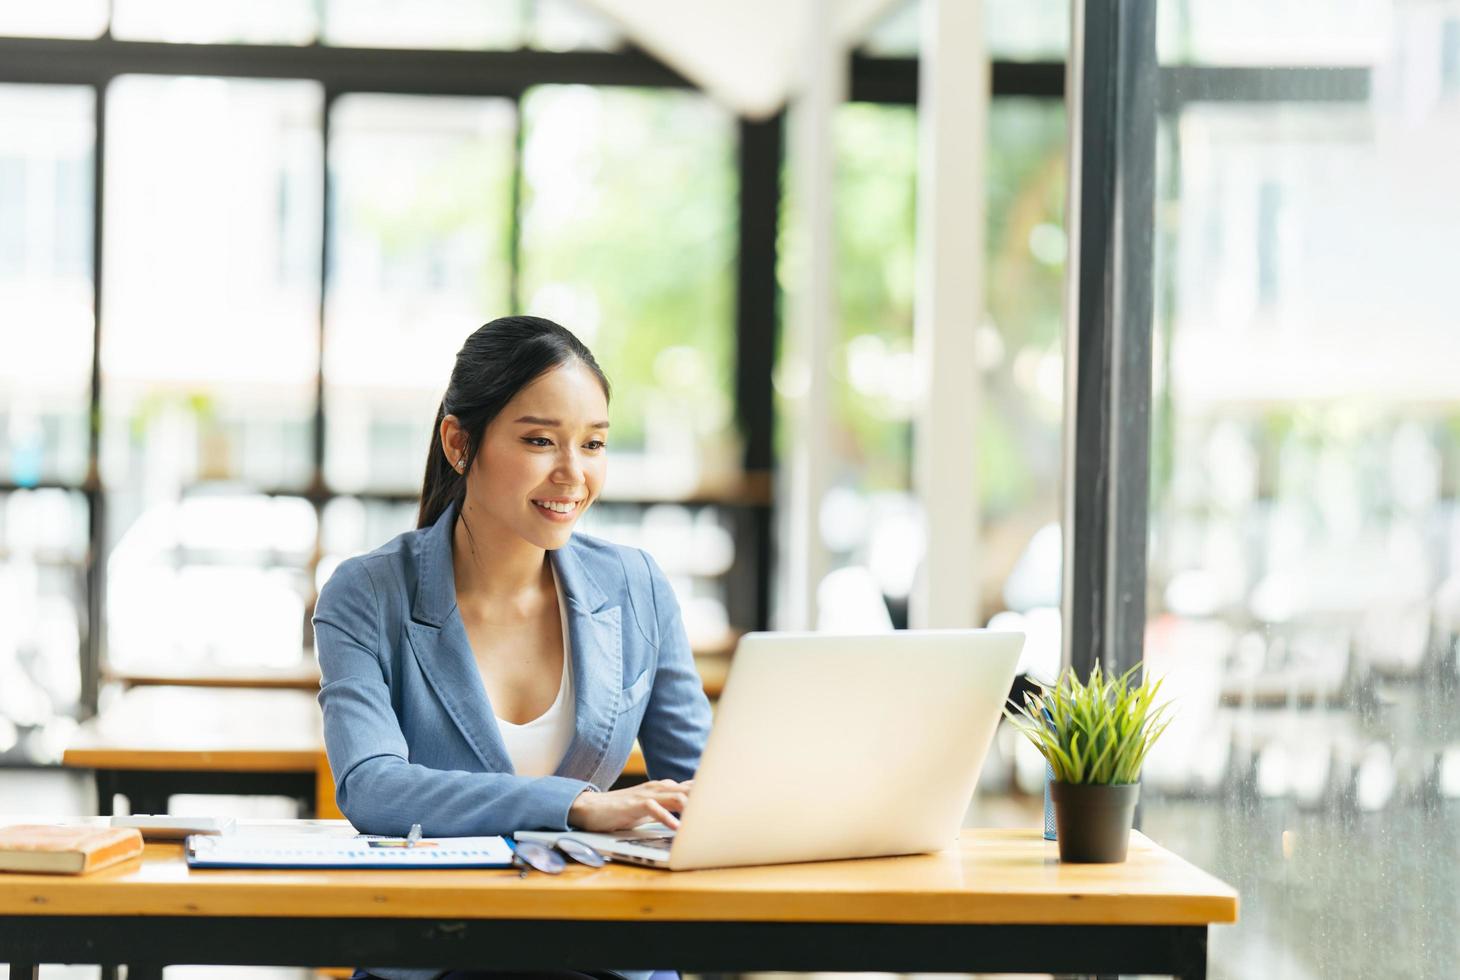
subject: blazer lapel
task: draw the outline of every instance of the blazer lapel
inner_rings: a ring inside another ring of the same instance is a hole
[[[581,560],[572,539],[567,545],[549,553],[559,580],[567,597],[567,617],[574,678],[575,710],[575,734],[556,771],[558,775],[590,780],[596,773],[607,751],[616,719],[620,692],[624,689],[621,610],[620,605],[608,605],[606,595]]]
[[[457,510],[453,504],[444,512],[433,527],[418,539],[417,581],[408,633],[417,663],[449,715],[488,772],[514,772],[483,685],[460,615],[456,615],[456,603],[451,540]]]

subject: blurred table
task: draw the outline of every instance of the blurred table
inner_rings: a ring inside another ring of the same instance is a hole
[[[153,669],[145,671],[106,671],[105,680],[121,684],[125,687],[166,686],[221,688],[276,689],[298,690],[317,692],[320,685],[320,674],[317,664],[311,661],[292,668],[263,669],[259,668],[216,667],[186,670]]]
[[[300,801],[303,811],[313,814],[321,803],[320,770],[324,758],[321,713],[313,695],[304,691],[147,686],[130,689],[96,717],[83,724],[63,754],[63,766],[95,771],[100,814],[111,815],[115,793],[127,796],[133,813],[166,813],[170,795],[186,793],[288,796]]]
[[[134,684],[95,718],[83,724],[63,754],[63,766],[95,771],[99,813],[111,815],[116,794],[127,796],[132,813],[166,813],[170,795],[183,794],[277,795],[299,799],[302,813],[330,817],[341,815],[334,801],[333,779],[324,750],[321,715],[315,696],[319,682],[317,671],[309,677],[306,691],[304,674],[273,674],[274,688],[255,683],[266,674],[235,675],[150,674],[113,676]],[[729,655],[713,654],[695,658],[708,697],[718,699],[729,671]],[[620,780],[625,786],[646,778],[644,758],[636,745]]]
[[[310,662],[291,668],[264,669],[256,668],[216,668],[181,670],[151,669],[144,671],[108,670],[103,678],[127,688],[165,686],[218,688],[282,689],[318,692],[321,677],[317,664]],[[710,700],[718,699],[728,673],[734,643],[731,639],[729,647],[719,646],[695,654],[695,662]]]

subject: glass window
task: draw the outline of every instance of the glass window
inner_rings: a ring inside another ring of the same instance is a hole
[[[917,112],[911,107],[852,104],[840,108],[836,122],[838,281],[841,327],[831,371],[836,469],[820,515],[820,528],[835,569],[822,590],[822,613],[828,622],[862,622],[869,597],[882,596],[893,625],[906,625],[908,595],[920,560],[921,517],[912,489],[913,404],[905,394],[912,388],[917,140]],[[1028,629],[1022,617],[1055,615],[1059,577],[1058,517],[1062,383],[1063,224],[1065,127],[1063,108],[1053,101],[999,98],[990,109],[985,286],[990,319],[979,327],[976,348],[984,389],[976,440],[985,574],[984,616],[1004,615],[1003,625]],[[1058,629],[1042,631],[1026,648],[1026,667],[1058,668]]]
[[[112,0],[112,35],[120,39],[194,43],[308,44],[316,38],[317,16],[314,0],[210,0],[201,4],[190,0]]]
[[[271,497],[224,487],[207,487],[178,499],[150,501],[145,511],[122,528],[109,557],[107,577],[107,657],[110,670],[121,673],[155,670],[184,673],[223,669],[291,667],[301,662],[309,626],[306,611],[312,588],[308,567],[317,539],[316,511],[308,501],[297,497]]]
[[[320,219],[322,170],[319,128],[321,92],[315,83],[130,76],[116,80],[109,92],[103,350],[103,472],[110,492],[132,498],[129,515],[153,501],[174,499],[195,481],[243,480],[264,487],[306,486],[312,474],[311,453],[318,347]]]
[[[324,362],[327,412],[326,477],[336,490],[419,491],[431,429],[457,353],[466,336],[482,324],[509,311],[512,161],[515,119],[512,103],[502,99],[354,95],[341,98],[332,109],[331,169],[333,213]]]
[[[89,433],[90,383],[93,342],[92,233],[94,98],[91,88],[0,84],[0,210],[0,340],[0,481],[27,487],[43,481],[79,483],[86,474]]]
[[[462,49],[514,49],[528,47],[545,51],[613,50],[623,46],[623,36],[610,20],[577,0],[327,0],[324,9],[323,39],[328,44],[373,47]]]
[[[1175,0],[1163,5],[1158,23],[1158,50],[1162,61],[1173,63],[1200,63],[1224,65],[1371,65],[1383,59],[1395,26],[1388,0],[1329,0],[1318,17],[1307,0],[1236,0],[1219,4],[1206,0]],[[1446,16],[1444,4],[1436,4],[1431,13],[1440,20]],[[1426,13],[1418,13],[1411,21],[1426,19]]]
[[[525,312],[553,318],[576,332],[592,350],[614,386],[611,495],[662,499],[692,493],[738,471],[740,454],[734,428],[731,384],[734,341],[732,297],[736,233],[733,118],[702,96],[690,93],[566,86],[533,88],[524,101],[524,151],[522,231],[522,295]]]
[[[83,493],[39,488],[0,494],[0,759],[56,763],[72,730],[80,696],[80,654],[86,614],[84,564],[88,549],[89,510]]]
[[[0,36],[23,36],[69,38],[96,38],[106,29],[108,13],[108,0],[9,0],[0,6]]]
[[[522,47],[524,38],[524,5],[522,0],[327,0],[324,6],[323,41],[335,45],[370,47],[499,49]]]
[[[1212,971],[1219,975],[1445,975],[1460,954],[1447,901],[1460,887],[1455,854],[1460,807],[1457,642],[1460,631],[1460,513],[1455,476],[1460,455],[1460,392],[1451,366],[1460,363],[1459,199],[1452,162],[1460,156],[1455,80],[1444,81],[1456,33],[1433,29],[1439,6],[1364,4],[1387,23],[1367,96],[1356,102],[1284,102],[1276,75],[1266,103],[1189,103],[1163,121],[1159,135],[1147,666],[1180,701],[1174,722],[1147,762],[1142,793],[1145,832],[1235,885],[1242,893],[1242,921],[1212,932]],[[1218,52],[1238,34],[1232,18],[1248,4],[1162,5],[1159,16],[1181,18],[1193,51]],[[1339,4],[1319,18],[1305,8],[1303,43],[1332,42],[1358,4]],[[1296,5],[1262,5],[1276,17]]]
[[[302,566],[314,548],[313,509],[300,499],[262,497],[237,487],[304,487],[311,478],[318,339],[321,190],[320,90],[314,83],[127,76],[114,82],[108,96],[103,350],[103,475],[108,489],[108,657],[116,671],[292,663],[302,655],[307,578]]]
[[[984,0],[982,20],[986,46],[992,58],[1014,60],[1064,60],[1069,41],[1070,9],[1069,0]],[[917,58],[920,45],[920,0],[900,0],[872,27],[861,49],[867,54],[885,57]]]
[[[580,0],[533,0],[531,7],[530,46],[537,49],[551,51],[594,50],[614,50],[624,46],[625,38],[613,22]]]

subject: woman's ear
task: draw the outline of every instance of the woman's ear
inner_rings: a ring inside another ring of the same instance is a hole
[[[459,473],[466,473],[467,435],[456,416],[449,414],[442,419],[439,433],[442,451],[450,467]]]

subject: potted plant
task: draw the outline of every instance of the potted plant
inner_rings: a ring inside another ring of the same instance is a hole
[[[1124,862],[1138,794],[1141,765],[1150,749],[1170,721],[1161,717],[1170,703],[1154,704],[1162,682],[1145,679],[1137,686],[1131,686],[1140,664],[1118,677],[1105,676],[1098,663],[1085,683],[1068,669],[1055,686],[1027,693],[1022,707],[1004,712],[1012,724],[1036,746],[1054,772],[1051,787],[1061,861],[1080,863]]]

